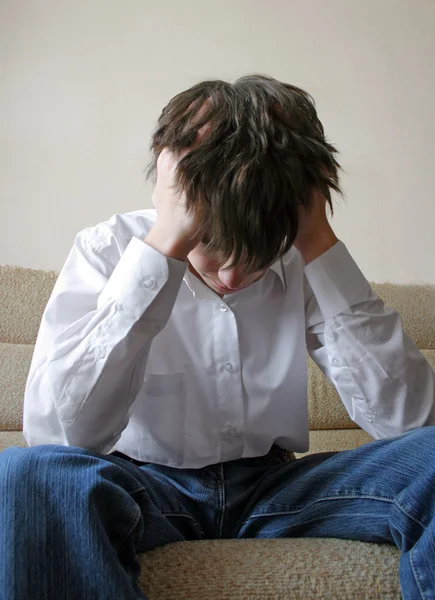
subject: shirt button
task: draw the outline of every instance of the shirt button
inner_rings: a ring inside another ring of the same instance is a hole
[[[148,278],[144,280],[144,286],[148,289],[152,289],[154,288],[156,284],[156,280],[153,278]]]
[[[220,310],[223,312],[227,312],[228,308],[225,304],[221,304],[220,306]]]
[[[234,368],[232,364],[228,362],[227,364],[226,362],[225,368],[227,372],[231,372],[235,369]]]
[[[339,364],[340,364],[338,359],[334,357],[332,360],[332,364],[335,366],[339,366]]]

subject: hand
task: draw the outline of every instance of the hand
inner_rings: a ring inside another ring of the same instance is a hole
[[[198,245],[203,234],[202,227],[204,220],[199,210],[194,213],[186,211],[186,199],[183,193],[178,192],[174,187],[175,174],[178,162],[198,145],[207,133],[211,125],[207,124],[198,130],[194,144],[190,147],[177,154],[166,148],[162,150],[157,161],[157,180],[152,197],[152,201],[157,213],[157,218],[156,222],[144,241],[167,256],[181,260],[186,260],[189,253]]]
[[[157,220],[145,240],[150,245],[167,256],[181,260],[186,260],[191,250],[198,245],[201,237],[203,220],[199,212],[186,212],[186,199],[183,193],[177,191],[174,187],[175,172],[178,162],[199,143],[195,140],[195,145],[178,154],[173,153],[166,148],[162,150],[157,161],[157,180],[152,197],[152,201],[157,213]]]
[[[293,245],[299,250],[304,260],[305,264],[308,264],[336,244],[338,240],[329,223],[326,212],[326,199],[320,191],[316,190],[313,193],[313,203],[310,211],[305,210],[302,206],[299,211],[299,226],[297,235]]]

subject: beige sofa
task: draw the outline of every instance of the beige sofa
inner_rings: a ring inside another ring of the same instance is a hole
[[[143,589],[151,600],[248,599],[308,599],[312,598],[345,599],[393,599],[401,597],[398,576],[399,553],[394,546],[328,539],[288,539],[284,540],[226,540],[185,542],[169,545],[141,556],[142,568],[141,580]],[[0,451],[11,445],[25,445],[21,431],[23,392],[41,316],[56,279],[56,273],[6,266],[0,268]],[[309,359],[309,391],[311,452],[346,450],[370,442],[371,438],[350,420],[333,387]],[[372,286],[386,303],[400,311],[405,329],[435,368],[435,286],[400,286],[384,284]]]

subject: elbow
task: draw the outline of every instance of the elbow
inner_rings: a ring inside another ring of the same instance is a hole
[[[64,433],[65,445],[77,447],[85,449],[97,454],[108,454],[110,451],[116,444],[120,437],[120,435],[112,435],[106,432],[99,431],[97,427],[87,427],[77,423],[73,423],[68,426],[64,426]]]

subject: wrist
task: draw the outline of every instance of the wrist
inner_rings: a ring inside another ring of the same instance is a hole
[[[192,251],[196,244],[196,243],[193,239],[185,238],[177,232],[173,232],[169,227],[156,221],[152,228],[143,241],[168,258],[173,258],[182,261],[187,261],[188,254]]]
[[[313,261],[335,245],[339,240],[331,228],[327,229],[329,230],[319,232],[314,236],[313,236],[308,239],[297,240],[297,243],[294,244],[301,254],[306,265]]]

